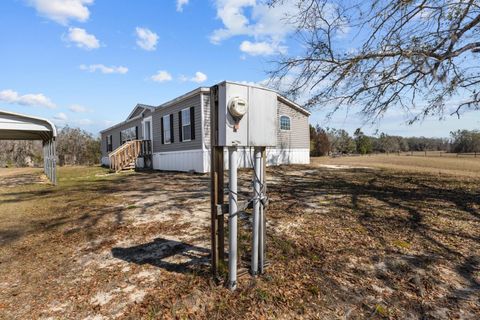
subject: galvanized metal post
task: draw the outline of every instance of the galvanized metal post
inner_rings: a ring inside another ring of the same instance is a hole
[[[255,146],[254,151],[254,167],[253,184],[254,190],[253,213],[253,224],[252,228],[253,232],[252,243],[251,270],[253,276],[257,275],[258,271],[259,243],[259,217],[260,205],[261,183],[260,179],[261,173],[261,148]]]
[[[49,140],[49,165],[50,169],[49,170],[49,177],[50,181],[52,181],[53,175],[53,171],[52,154],[52,142],[53,141]]]
[[[265,220],[265,210],[263,202],[261,200],[259,211],[259,273],[262,274],[264,273],[265,257],[265,233],[266,235],[265,228],[266,227]],[[265,149],[266,148],[262,147],[261,155],[260,168],[260,176],[259,176],[261,183],[261,190],[260,194],[262,199],[265,197],[265,168],[266,164],[265,153]]]
[[[53,173],[53,177],[52,182],[55,186],[57,183],[57,168],[56,163],[57,165],[56,156],[56,140],[54,139],[52,139],[52,143],[53,155],[52,159]]]
[[[44,174],[48,173],[47,172],[46,167],[46,145],[44,140],[42,144],[43,148],[43,160]]]
[[[229,150],[229,221],[229,284],[229,288],[232,290],[236,289],[237,283],[237,215],[238,208],[237,203],[237,167],[238,163],[237,158],[237,147],[231,147],[227,150]]]
[[[47,164],[47,172],[46,174],[49,180],[50,180],[50,171],[51,173],[50,168],[50,142],[48,139],[47,144],[47,149],[46,147],[47,152],[47,156],[46,158]]]

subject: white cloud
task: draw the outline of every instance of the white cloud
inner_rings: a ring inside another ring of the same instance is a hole
[[[162,82],[171,81],[172,79],[172,77],[170,73],[166,71],[162,70],[159,70],[155,75],[151,76],[151,79],[156,82]]]
[[[40,106],[52,109],[57,106],[48,98],[42,94],[29,94],[21,95],[17,92],[9,89],[0,91],[0,101],[12,104],[16,104],[28,106]]]
[[[183,11],[183,7],[189,3],[189,0],[177,0],[177,5],[176,9],[178,12],[182,12]]]
[[[189,81],[197,83],[201,83],[206,81],[208,79],[207,75],[202,72],[198,71],[197,71],[193,77],[189,77],[184,75],[180,75],[179,78],[180,81],[184,82]]]
[[[156,48],[157,43],[159,38],[157,34],[146,28],[136,27],[136,31],[137,39],[136,44],[141,48],[148,51],[154,51]]]
[[[28,3],[35,8],[40,15],[52,20],[63,25],[68,24],[69,20],[74,20],[82,22],[87,21],[90,15],[89,10],[87,6],[93,4],[94,0],[28,0]]]
[[[224,25],[223,28],[215,30],[210,37],[211,43],[218,43],[231,37],[243,35],[255,37],[257,39],[274,41],[278,42],[283,40],[287,35],[295,30],[295,26],[286,21],[287,16],[298,10],[293,2],[288,2],[280,3],[271,8],[265,4],[260,4],[255,0],[216,0],[217,14],[217,18],[221,20]],[[249,9],[250,14],[248,16],[245,9]]]
[[[99,71],[104,74],[125,74],[128,72],[128,68],[123,66],[106,66],[102,64],[95,64],[91,65],[80,65],[79,69],[90,72],[94,72]]]
[[[68,118],[66,114],[62,112],[61,112],[57,114],[53,117],[53,119],[59,121],[64,122],[68,120]]]
[[[69,110],[75,113],[86,113],[90,111],[90,110],[83,106],[82,105],[74,104],[69,107]]]
[[[257,42],[243,41],[240,46],[240,50],[243,52],[253,56],[264,55],[271,55],[279,53],[285,53],[287,49],[286,47],[275,43],[271,43],[263,41],[261,42]]]
[[[256,0],[216,0],[217,12],[217,17],[221,20],[224,25],[224,28],[215,30],[210,38],[211,42],[216,43],[235,35],[249,34],[249,21],[244,12],[244,8],[248,7],[252,7],[256,5]]]
[[[74,43],[77,47],[82,48],[88,50],[95,49],[100,47],[100,43],[98,39],[93,35],[88,33],[85,29],[77,28],[69,28],[69,31],[67,36],[67,40],[70,42]]]
[[[198,83],[201,83],[207,80],[207,75],[199,71],[195,73],[195,76],[190,79],[190,81]]]
[[[279,53],[286,53],[288,47],[283,45],[288,35],[295,31],[295,25],[288,22],[288,17],[294,14],[299,10],[293,1],[280,2],[272,7],[269,6],[256,0],[215,0],[217,11],[217,18],[222,21],[224,27],[214,30],[210,37],[210,41],[215,44],[218,44],[224,40],[237,36],[245,36],[253,38],[255,41],[243,41],[240,46],[241,51],[253,55],[271,55]]]

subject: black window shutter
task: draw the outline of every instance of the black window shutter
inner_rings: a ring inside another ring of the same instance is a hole
[[[106,139],[106,152],[109,152],[109,137],[107,134]]]
[[[194,107],[190,107],[190,115],[191,133],[191,140],[195,140],[195,120]]]
[[[182,119],[182,111],[180,111],[178,112],[179,120],[179,141],[182,142],[183,140],[183,136]]]
[[[161,121],[161,143],[163,144],[165,143],[164,138],[164,119],[162,116]]]
[[[135,127],[136,140],[138,140],[138,126]]]
[[[174,127],[173,129],[174,115],[172,114],[170,114],[170,129],[171,143],[174,143]]]

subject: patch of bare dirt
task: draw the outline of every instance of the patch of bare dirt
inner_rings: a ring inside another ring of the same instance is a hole
[[[328,168],[309,166],[286,166],[268,169],[269,194],[267,254],[270,264],[265,275],[253,279],[248,275],[239,279],[239,289],[233,293],[212,281],[209,271],[209,176],[176,173],[137,173],[128,175],[98,176],[96,181],[80,180],[64,190],[42,190],[36,194],[41,200],[53,200],[49,212],[40,211],[24,229],[0,244],[0,315],[4,318],[42,318],[131,319],[196,318],[205,319],[250,318],[281,319],[304,318],[325,319],[350,318],[475,319],[480,312],[480,214],[479,181],[457,177],[357,168]],[[249,259],[249,212],[241,215],[239,248],[241,259]],[[19,195],[19,191],[2,190],[5,201],[18,201],[18,206],[32,197],[32,190]],[[242,169],[240,176],[240,197],[248,199],[252,172]]]
[[[37,183],[42,184],[49,183],[47,177],[42,173],[42,169],[34,168],[0,168],[0,188],[13,188],[24,185],[28,185]]]

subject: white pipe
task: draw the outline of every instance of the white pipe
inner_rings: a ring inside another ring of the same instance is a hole
[[[259,273],[262,274],[264,273],[264,265],[265,255],[264,251],[265,247],[265,238],[264,240],[265,234],[265,223],[264,206],[260,201],[259,216]],[[262,151],[261,155],[260,166],[260,173],[259,177],[262,185],[265,180],[264,163],[265,159]],[[264,188],[261,188],[261,196],[264,197]]]
[[[237,284],[237,213],[238,209],[237,204],[237,147],[230,147],[229,150],[229,287],[232,291],[236,288]]]
[[[251,272],[253,276],[257,275],[258,271],[259,233],[259,221],[260,201],[261,183],[260,185],[261,165],[261,148],[255,146],[254,151],[254,174],[253,178],[254,182],[254,191],[253,214],[253,224],[252,228],[253,232],[252,250],[251,263]]]

